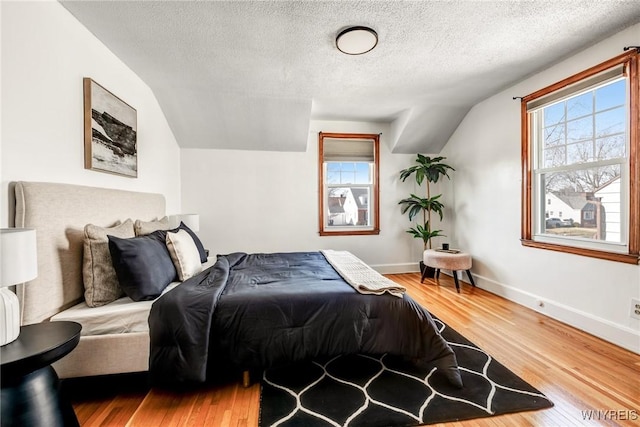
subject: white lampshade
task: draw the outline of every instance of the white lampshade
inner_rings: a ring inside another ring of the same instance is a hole
[[[179,226],[182,221],[189,229],[195,232],[199,231],[199,214],[178,214],[169,216],[169,224],[170,228],[175,228]]]
[[[36,233],[35,229],[17,228],[0,229],[0,345],[4,345],[13,341],[19,336],[20,324],[20,314],[18,297],[6,287],[30,281],[37,277],[37,258]]]
[[[8,228],[6,229],[0,229],[0,260],[1,264],[0,277],[0,286],[5,287],[32,280],[37,277],[37,260],[36,233],[35,229],[17,228]]]

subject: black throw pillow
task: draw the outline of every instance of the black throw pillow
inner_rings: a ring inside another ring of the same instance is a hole
[[[148,235],[130,238],[120,238],[109,235],[109,248],[113,264],[120,286],[126,295],[134,301],[152,300],[160,295],[167,285],[176,279],[177,273],[165,243],[161,235],[162,233],[154,232]]]

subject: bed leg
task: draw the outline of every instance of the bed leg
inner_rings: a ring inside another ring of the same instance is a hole
[[[242,374],[242,383],[243,387],[248,388],[250,385],[250,373],[248,370],[244,370]]]

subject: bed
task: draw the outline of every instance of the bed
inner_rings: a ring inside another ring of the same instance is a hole
[[[46,321],[84,301],[83,260],[84,228],[86,224],[95,224],[107,227],[129,218],[151,220],[165,216],[165,200],[164,195],[57,183],[21,181],[9,184],[14,188],[15,200],[14,223],[16,227],[36,228],[37,233],[38,277],[27,284],[17,286],[16,291],[21,303],[23,325]],[[143,371],[148,371],[149,343],[148,330],[134,330],[89,335],[84,331],[76,348],[70,354],[53,365],[60,378],[66,378]]]
[[[166,215],[163,195],[53,183],[17,182],[15,186],[15,226],[37,229],[39,275],[34,281],[16,288],[23,307],[23,324],[47,321],[82,319],[83,331],[78,348],[53,366],[61,378],[151,370],[151,379],[160,385],[208,381],[220,369],[256,370],[320,355],[360,352],[380,353],[389,352],[436,364],[455,385],[462,386],[453,352],[436,331],[429,313],[408,297],[362,295],[343,280],[319,252],[288,254],[231,254],[220,256],[204,265],[201,273],[183,282],[169,285],[161,296],[151,301],[134,302],[124,297],[97,308],[86,308],[82,270],[84,229],[87,223],[110,227],[129,218],[152,221]],[[124,314],[136,317],[135,321],[117,322]],[[410,314],[405,320],[401,312]]]
[[[406,357],[418,363],[432,363],[453,385],[462,386],[454,353],[439,333],[429,313],[405,293],[362,294],[356,290],[358,282],[351,274],[348,281],[329,263],[325,252],[299,252],[259,254],[235,253],[219,256],[214,266],[185,282],[153,304],[149,320],[151,328],[151,381],[158,386],[178,383],[203,382],[219,373],[234,369],[240,371],[256,371],[312,358],[356,353],[375,354],[389,353]],[[355,261],[349,264],[341,264],[340,272],[361,261],[352,256]],[[397,284],[389,289],[398,290]],[[371,270],[373,276],[379,274]]]

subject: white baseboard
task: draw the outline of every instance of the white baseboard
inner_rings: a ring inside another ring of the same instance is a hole
[[[414,263],[391,264],[371,265],[371,269],[372,268],[381,274],[397,274],[408,273],[419,272],[419,262]]]
[[[542,298],[538,296],[475,274],[473,275],[476,286],[552,318],[560,321],[638,354],[640,354],[640,333],[633,329],[612,322],[554,301]]]

